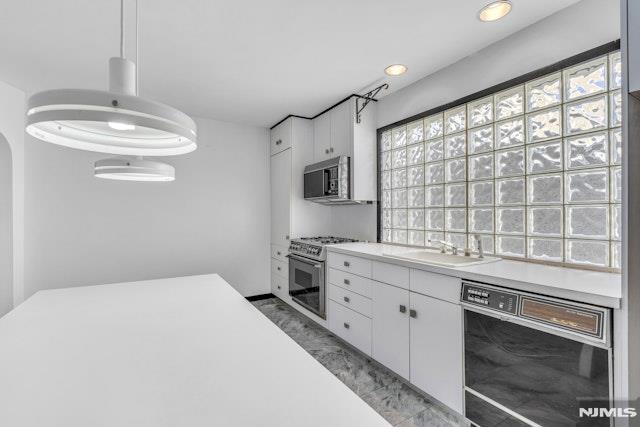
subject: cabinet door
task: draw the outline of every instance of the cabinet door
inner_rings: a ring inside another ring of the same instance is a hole
[[[352,104],[351,99],[339,105],[330,111],[331,119],[331,138],[330,157],[336,157],[342,155],[351,156],[352,126],[352,112],[351,108]]]
[[[289,247],[289,242],[291,182],[291,149],[287,149],[271,157],[270,171],[271,189],[271,244]]]
[[[411,316],[410,325],[410,353],[411,367],[410,382],[456,411],[462,414],[463,378],[463,346],[462,342],[463,332],[461,307],[462,306],[411,292],[410,296],[411,309],[415,311],[415,317]]]
[[[330,157],[331,129],[331,115],[329,111],[313,120],[314,138],[314,162],[318,162],[326,159]]]
[[[372,357],[381,363],[405,378],[409,379],[409,291],[379,282],[374,282],[372,288]]]

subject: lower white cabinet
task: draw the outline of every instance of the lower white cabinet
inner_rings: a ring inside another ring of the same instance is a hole
[[[374,281],[372,288],[372,357],[404,378],[409,379],[410,372],[409,367],[409,350],[410,346],[409,325],[409,291],[404,289]]]
[[[357,312],[343,306],[332,300],[329,300],[329,329],[334,333],[367,355],[371,355],[371,319]]]
[[[461,414],[463,410],[463,338],[462,309],[459,305],[411,292],[410,297],[410,306],[413,314],[410,320],[410,379],[411,383]]]

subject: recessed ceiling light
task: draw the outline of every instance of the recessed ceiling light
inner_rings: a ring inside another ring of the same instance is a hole
[[[484,22],[488,22],[495,21],[502,18],[508,14],[512,8],[512,3],[508,0],[498,0],[500,1],[495,1],[488,4],[481,9],[478,16],[480,20]]]
[[[407,71],[407,67],[405,65],[401,64],[394,64],[385,68],[385,73],[390,76],[397,76],[403,74]]]

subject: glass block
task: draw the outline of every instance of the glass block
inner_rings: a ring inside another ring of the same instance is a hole
[[[622,252],[621,243],[619,242],[611,242],[611,259],[612,267],[620,269],[621,268],[622,260]]]
[[[483,154],[469,157],[469,180],[473,180],[488,179],[493,178],[494,166],[494,155],[491,153],[487,154]]]
[[[610,100],[609,111],[610,109],[610,119],[609,126],[612,127],[620,126],[622,122],[622,100],[621,91],[619,90],[609,94]]]
[[[621,205],[611,205],[611,240],[622,240],[622,209]]]
[[[434,186],[429,186],[425,187],[425,207],[435,207],[444,205],[444,185],[438,185]]]
[[[424,120],[424,127],[425,139],[429,140],[437,138],[442,137],[443,133],[444,126],[443,121],[443,115],[444,114],[441,113],[428,117]]]
[[[562,140],[555,140],[538,144],[534,144],[527,146],[527,166],[528,172],[532,174],[559,171],[561,171],[563,167],[562,154]]]
[[[400,126],[402,127],[394,128],[392,131],[392,144],[393,148],[396,148],[401,147],[406,145],[406,126]]]
[[[472,232],[483,233],[481,232],[489,233],[493,233],[494,227],[494,209],[469,209],[469,231]]]
[[[559,104],[562,100],[561,83],[561,74],[558,72],[535,80],[530,82],[526,83],[525,88],[526,89],[527,111],[537,110]]]
[[[622,87],[622,70],[621,55],[620,51],[612,53],[609,57],[610,67],[609,66],[610,74],[610,89],[616,89]]]
[[[445,233],[445,235],[444,240],[460,249],[462,249],[466,248],[467,237],[466,234],[452,233]]]
[[[499,120],[518,115],[524,113],[524,86],[518,86],[499,93],[495,95],[495,120]]]
[[[392,207],[395,208],[400,208],[407,207],[407,190],[405,189],[394,189],[392,195]]]
[[[382,234],[382,241],[386,243],[391,243],[392,241],[392,230],[390,229],[383,229]]]
[[[386,151],[391,150],[391,131],[389,130],[385,132],[382,132],[382,136],[380,141],[380,145],[382,149],[382,151]]]
[[[586,265],[607,267],[609,263],[609,242],[577,240],[566,240],[565,242],[566,262]]]
[[[420,186],[424,185],[424,166],[420,165],[421,166],[416,166],[407,168],[407,186],[416,186],[420,185]]]
[[[425,180],[426,184],[436,184],[444,182],[444,163],[440,162],[435,163],[425,164]]]
[[[382,212],[382,227],[385,228],[391,228],[392,224],[392,211],[389,209],[383,209]]]
[[[496,253],[504,256],[521,257],[525,256],[525,237],[503,236],[496,236]]]
[[[577,101],[571,103],[565,104],[565,130],[567,135],[588,132],[606,128],[608,120],[607,95],[603,94],[598,96]]]
[[[394,229],[393,231],[392,229],[392,237],[393,243],[400,244],[407,244],[407,230],[398,230]]]
[[[610,154],[610,160],[612,164],[621,164],[622,158],[622,133],[620,128],[610,130],[609,136],[611,153]]]
[[[520,148],[516,149],[498,151],[495,153],[496,161],[496,177],[502,177],[524,175],[524,168],[525,164],[524,157],[524,148]]]
[[[391,171],[385,171],[383,172],[382,173],[382,189],[391,189],[392,185],[391,178]]]
[[[444,112],[445,135],[460,132],[466,130],[466,109],[464,105],[451,109]]]
[[[499,122],[495,124],[496,144],[496,148],[504,148],[524,144],[525,140],[524,125],[524,117],[520,117],[515,119]]]
[[[469,206],[490,206],[494,204],[494,185],[493,181],[483,181],[477,182],[469,183]]]
[[[420,230],[424,229],[425,221],[425,213],[424,209],[408,209],[408,229],[416,229]]]
[[[496,205],[523,205],[525,202],[525,182],[524,178],[515,178],[511,179],[496,180]]]
[[[392,192],[390,191],[382,191],[382,207],[385,208],[391,208],[392,206]]]
[[[607,202],[609,200],[608,191],[608,169],[597,169],[595,170],[568,172],[565,175],[565,195],[567,203]]]
[[[424,207],[425,195],[425,191],[424,187],[415,187],[407,189],[408,207],[413,208]]]
[[[388,151],[381,154],[381,158],[382,170],[387,170],[391,169],[392,165],[392,153]]]
[[[470,154],[474,154],[489,151],[493,149],[493,125],[488,125],[490,126],[486,126],[468,131],[468,145]]]
[[[425,232],[425,244],[429,247],[438,247],[441,246],[435,243],[435,242],[444,240],[444,233],[442,232],[436,232],[433,231],[429,232]]]
[[[611,170],[611,202],[616,203],[622,203],[622,171],[621,167],[612,167]]]
[[[493,95],[488,97],[473,101],[467,104],[469,123],[469,128],[480,126],[488,123],[493,122]]]
[[[527,177],[527,187],[528,195],[527,199],[529,204],[563,204],[563,176],[560,174],[549,174],[547,175],[531,176]]]
[[[605,239],[609,238],[609,205],[588,205],[584,206],[566,206],[566,233],[567,237],[576,238]]]
[[[548,261],[561,262],[563,261],[563,241],[560,239],[532,238],[528,238],[528,257],[535,259]]]
[[[525,212],[524,208],[515,207],[511,208],[500,208],[496,209],[496,225],[497,233],[504,234],[524,234],[525,230]]]
[[[599,132],[595,133],[577,136],[565,139],[566,169],[586,168],[608,165],[608,136],[607,132]]]
[[[425,239],[424,231],[413,230],[409,230],[408,233],[408,243],[409,245],[418,246],[424,246],[425,242],[424,237]]]
[[[527,142],[537,142],[560,137],[562,134],[561,111],[560,107],[550,109],[526,115],[527,125]]]
[[[463,159],[455,159],[447,160],[445,164],[445,172],[446,182],[452,182],[465,181],[466,177],[466,159],[462,158]]]
[[[482,235],[481,233],[480,238],[483,248],[483,252],[486,254],[491,254],[495,253],[494,244],[494,235]],[[475,238],[469,238],[473,249],[476,253],[478,252],[477,243]]]
[[[453,207],[466,206],[467,201],[466,198],[466,183],[461,183],[459,184],[447,184],[445,187],[445,206],[449,207]]]
[[[463,156],[466,154],[466,136],[464,132],[459,134],[447,136],[444,140],[445,150],[445,158],[451,158]]]
[[[444,158],[444,144],[442,139],[426,143],[425,162],[431,162],[441,160]]]
[[[407,129],[406,144],[408,145],[420,142],[424,140],[423,120],[419,120],[408,124]]]
[[[564,70],[565,100],[567,101],[602,92],[607,91],[607,57],[605,56],[574,66],[568,69]]]
[[[403,168],[404,169],[394,169],[392,172],[392,188],[399,188],[406,187],[407,185],[407,170]]]
[[[394,150],[392,153],[392,166],[394,169],[397,168],[401,168],[406,166],[407,162],[407,158],[406,154],[407,154],[406,148],[402,148],[400,149]]]
[[[528,235],[539,236],[562,237],[563,215],[563,210],[562,206],[554,206],[552,207],[536,207],[528,208],[527,217]]]
[[[425,228],[431,230],[444,230],[444,209],[425,209]]]
[[[407,164],[410,165],[420,164],[424,163],[425,159],[425,151],[423,142],[418,144],[415,144],[407,147]]]
[[[408,222],[408,215],[406,209],[392,209],[392,224],[393,228],[407,228]]]

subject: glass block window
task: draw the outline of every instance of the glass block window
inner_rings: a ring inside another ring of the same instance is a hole
[[[380,145],[381,241],[416,246],[438,246],[436,241],[445,240],[462,248],[475,245],[474,235],[480,235],[486,252],[503,256],[596,267],[620,268],[621,212],[621,54],[616,51],[415,121],[383,132]]]

